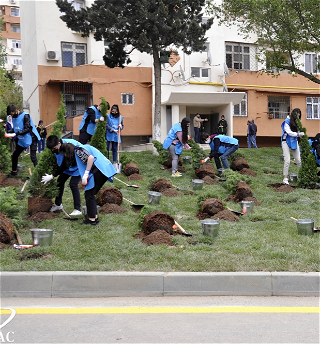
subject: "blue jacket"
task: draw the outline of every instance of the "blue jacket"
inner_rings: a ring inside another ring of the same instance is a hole
[[[71,166],[67,169],[62,172],[64,173],[71,176],[80,176],[80,173],[78,169],[77,165],[75,166]],[[83,145],[77,141],[73,139],[62,139],[62,143],[71,143],[76,146],[78,147],[82,147]],[[60,153],[58,154],[54,154],[56,158],[57,162],[57,165],[60,166],[62,165],[64,158],[64,156]]]
[[[173,141],[173,140],[178,139],[177,135],[175,134],[179,131],[182,131],[182,127],[181,127],[180,123],[175,123],[177,124],[174,124],[167,135],[167,136],[163,143],[163,148],[167,150],[171,145]],[[181,142],[179,140],[175,145],[175,152],[177,155],[181,155],[183,148],[183,146]]]
[[[94,134],[96,127],[96,123],[94,123],[90,122],[87,127],[87,133],[91,135],[95,135]],[[93,109],[95,113],[95,119],[100,119],[101,115],[100,111],[94,106],[90,106],[89,108]],[[82,129],[85,123],[85,121],[88,115],[87,111],[85,111],[84,115],[80,124],[79,129],[80,130]]]
[[[118,134],[111,129],[113,129],[117,131],[119,127],[118,128],[119,122],[119,117],[117,118],[113,117],[112,114],[107,114],[107,118],[106,125],[107,128],[106,133],[106,140],[109,141],[118,142]],[[120,116],[120,122],[123,129],[123,116]],[[118,143],[121,143],[121,134],[120,137],[120,142]]]
[[[238,140],[232,137],[231,137],[224,135],[216,135],[209,144],[211,149],[211,154],[215,154],[217,153],[222,155],[223,154],[232,146],[234,146],[238,145]]]
[[[286,134],[286,139],[285,139],[287,143],[289,148],[293,149],[297,149],[298,145],[298,141],[297,137],[290,136],[287,134],[286,133],[284,128],[286,122],[289,126],[290,124],[290,119],[288,118],[286,118],[284,122],[281,125],[282,129],[281,144],[282,145],[283,138],[285,134]]]
[[[77,157],[76,151],[78,148],[82,148],[89,152],[94,158],[94,166],[95,166],[107,177],[110,182],[114,182],[112,177],[117,173],[111,162],[98,150],[94,147],[89,145],[84,145],[81,147],[76,147],[75,150],[75,156],[78,168],[81,176],[83,176],[85,172],[86,168],[86,164],[84,164],[78,156]],[[93,188],[95,186],[94,177],[94,176],[90,171],[87,185],[85,186],[85,190],[89,190]]]
[[[310,150],[315,157],[317,165],[318,166],[320,167],[320,155],[317,154],[317,151],[315,147],[312,147],[313,142],[317,142],[319,141],[315,140],[314,141],[310,139],[308,140],[311,147],[311,149]],[[320,142],[317,144],[320,145]]]
[[[19,114],[17,118],[12,118],[14,132],[17,133],[22,130],[25,129],[24,126],[24,119],[25,115],[29,116],[30,118],[30,122],[32,129],[32,133],[36,136],[39,141],[40,137],[31,117],[28,113],[23,112]],[[26,148],[30,146],[32,142],[32,137],[30,132],[27,133],[22,135],[17,135],[18,140],[17,144],[22,147]]]

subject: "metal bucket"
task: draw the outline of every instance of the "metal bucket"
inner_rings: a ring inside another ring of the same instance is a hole
[[[255,201],[242,201],[240,202],[241,206],[242,212],[247,214],[251,214],[253,212],[254,202]]]
[[[214,237],[218,236],[219,231],[220,223],[218,220],[210,219],[204,219],[206,220],[201,220],[202,226],[202,230],[203,234],[209,236]]]
[[[298,233],[298,234],[305,235],[313,235],[314,224],[314,220],[312,219],[298,219],[296,222]]]
[[[88,220],[87,207],[86,206],[82,206],[82,212],[86,220],[87,218]],[[99,211],[100,206],[98,204],[97,206],[97,213],[98,215]]]
[[[184,156],[183,158],[183,162],[186,164],[191,164],[191,156]]]
[[[290,174],[289,173],[288,178],[290,182],[296,183],[298,179],[298,175],[296,174]]]
[[[203,187],[204,181],[200,179],[192,179],[193,187],[194,190],[201,190]]]
[[[30,231],[32,236],[33,242],[34,245],[45,246],[50,246],[52,245],[53,233],[54,230],[52,229],[30,229]]]
[[[158,205],[160,202],[161,196],[162,194],[158,192],[153,191],[149,191],[148,193],[149,197],[149,202],[148,202],[149,204]]]

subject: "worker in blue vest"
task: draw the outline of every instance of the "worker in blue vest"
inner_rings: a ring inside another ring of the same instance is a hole
[[[78,185],[81,179],[80,173],[78,169],[77,165],[67,165],[66,159],[64,157],[60,152],[60,148],[63,143],[71,143],[78,147],[83,145],[77,141],[73,139],[60,139],[55,135],[50,135],[47,139],[46,145],[48,149],[50,149],[55,156],[57,163],[57,167],[52,174],[45,174],[42,178],[41,182],[45,184],[52,180],[55,177],[59,176],[57,180],[57,186],[59,189],[59,193],[55,199],[55,203],[50,210],[52,212],[63,209],[62,200],[65,184],[70,177],[70,181],[69,185],[72,193],[74,205],[74,210],[68,215],[73,216],[77,216],[82,214],[81,209],[81,200],[80,193]]]
[[[68,165],[77,166],[82,177],[82,184],[85,185],[85,197],[88,219],[84,220],[83,224],[97,225],[99,221],[97,214],[97,205],[95,196],[107,180],[108,181],[113,182],[113,177],[117,172],[109,160],[98,150],[94,147],[89,145],[85,145],[78,147],[70,143],[65,143],[60,146],[60,153],[63,154]]]
[[[120,113],[118,105],[114,104],[111,108],[110,112],[107,116],[106,125],[106,137],[107,143],[108,157],[109,159],[109,154],[110,142],[111,144],[112,156],[113,160],[113,164],[116,164],[117,160],[118,142],[118,138],[119,140],[119,145],[121,142],[121,136],[119,130],[121,131],[123,128],[123,116],[120,115]]]
[[[317,166],[318,167],[320,167],[320,133],[319,133],[312,139],[310,139],[308,140],[311,147],[311,149],[310,149],[315,158]],[[320,177],[320,171],[318,171],[317,175]]]
[[[13,177],[17,175],[18,159],[20,155],[26,148],[30,147],[30,154],[31,160],[34,166],[38,165],[37,154],[36,156],[38,144],[40,137],[31,117],[28,113],[24,112],[20,112],[15,105],[9,105],[7,108],[7,113],[12,116],[13,127],[14,133],[6,133],[5,137],[11,138],[16,137],[16,148],[12,155],[12,170],[8,176],[9,177]]]
[[[97,105],[94,105],[89,107],[85,112],[79,127],[80,134],[79,137],[79,141],[81,144],[85,144],[90,141],[91,138],[94,134],[96,126],[96,123],[100,120],[104,121],[104,119],[101,115],[100,108],[101,110],[101,104]]]
[[[216,166],[218,170],[222,168],[220,160],[221,158],[222,164],[224,169],[229,169],[230,167],[227,158],[236,151],[239,147],[238,140],[230,136],[214,134],[210,136],[206,133],[203,133],[201,137],[202,141],[209,144],[211,149],[210,155],[206,158],[201,161],[203,163],[210,159],[214,158]]]

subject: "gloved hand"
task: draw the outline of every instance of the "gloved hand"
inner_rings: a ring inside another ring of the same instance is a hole
[[[117,133],[117,130],[113,129],[112,128],[113,132]]]
[[[14,133],[6,133],[3,135],[7,138],[12,138],[16,136],[16,134]]]
[[[3,119],[0,119],[0,122],[3,122]]]
[[[89,171],[86,170],[82,178],[82,183],[83,185],[87,185],[89,177]]]
[[[119,122],[118,126],[120,130],[122,130],[122,126]]]
[[[298,132],[298,136],[300,137],[305,135],[305,133],[303,132]]]
[[[45,184],[44,185],[54,178],[52,174],[51,175],[45,174],[45,176],[42,176],[41,182]]]
[[[100,118],[100,121],[104,121],[104,117],[102,115]]]
[[[202,160],[201,159],[201,163],[203,163],[207,162],[210,158],[208,157],[206,158]]]

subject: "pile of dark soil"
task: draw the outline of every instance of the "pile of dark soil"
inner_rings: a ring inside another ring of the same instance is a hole
[[[162,191],[162,195],[169,197],[177,197],[181,196],[181,192],[180,194],[177,190],[169,188],[170,189],[164,189],[166,190]]]
[[[28,212],[31,216],[32,215],[39,212],[49,212],[53,204],[52,200],[47,198],[35,197],[29,197],[28,200]]]
[[[202,179],[207,176],[214,178],[215,176],[215,171],[213,165],[209,163],[208,163],[200,166],[199,169],[197,169],[195,173],[197,177],[197,178]]]
[[[5,249],[6,249],[6,244],[0,242],[0,250]]]
[[[224,208],[222,201],[216,198],[209,198],[203,201],[200,211],[200,213],[206,213],[210,215],[208,216],[212,216],[223,210]]]
[[[269,184],[266,186],[275,188],[274,192],[282,192],[287,193],[291,192],[295,190],[295,188],[296,187],[285,184],[279,183],[275,183],[273,184]]]
[[[10,186],[15,187],[19,186],[23,184],[23,180],[20,178],[7,178],[5,179],[4,179],[0,185],[0,187],[6,187]]]
[[[10,244],[14,236],[14,226],[10,219],[1,213],[0,214],[0,242],[4,244]]]
[[[232,222],[236,222],[239,221],[239,217],[231,211],[227,209],[224,209],[216,214],[211,218],[219,220],[224,220]]]
[[[123,198],[122,194],[119,189],[118,189],[114,187],[107,187],[101,189],[98,196],[98,202],[100,206],[102,206],[107,203],[116,204],[120,206],[122,202]]]
[[[213,178],[209,176],[205,176],[203,179],[205,184],[210,185],[219,184],[219,182],[214,179]]]
[[[243,182],[239,182],[236,186],[236,190],[235,197],[236,200],[241,201],[248,197],[252,197],[253,196],[253,192],[251,188],[247,183]]]
[[[138,164],[134,162],[131,162],[126,164],[123,170],[123,173],[127,176],[129,176],[133,174],[139,174],[139,168]]]
[[[249,169],[249,166],[247,161],[242,157],[238,157],[233,161],[231,165],[231,169],[235,171],[240,171],[245,168]]]
[[[44,221],[44,220],[53,219],[59,216],[54,212],[38,212],[36,213],[35,213],[28,218],[29,221],[32,221],[36,223]]]
[[[152,184],[151,189],[153,191],[160,192],[162,193],[163,191],[172,187],[172,185],[170,181],[164,178],[161,178],[157,180]]]
[[[248,168],[244,168],[240,170],[239,173],[243,175],[247,175],[255,177],[258,174],[252,170]]]
[[[158,245],[162,244],[170,246],[172,246],[172,244],[171,235],[164,230],[157,230],[148,235],[142,239],[142,242],[147,245]]]
[[[255,197],[247,197],[242,200],[244,201],[253,201],[255,206],[259,206],[261,205],[261,201],[260,203]]]
[[[166,169],[171,169],[172,167],[172,158],[171,155],[163,165]],[[180,156],[179,158],[178,165],[178,169],[180,172],[180,168],[184,171],[185,171],[183,167],[182,166],[182,161]]]
[[[127,212],[127,210],[116,204],[106,203],[108,204],[105,204],[101,207],[99,209],[99,214],[118,214],[122,213]]]
[[[172,228],[175,223],[174,219],[168,214],[164,212],[159,211],[155,211],[150,213],[144,217],[143,224],[142,226],[145,233],[148,234],[158,230],[163,230],[170,234],[174,233],[173,232],[173,228]]]
[[[130,181],[131,180],[141,180],[144,178],[139,174],[135,173],[133,174],[132,174],[126,178]]]

